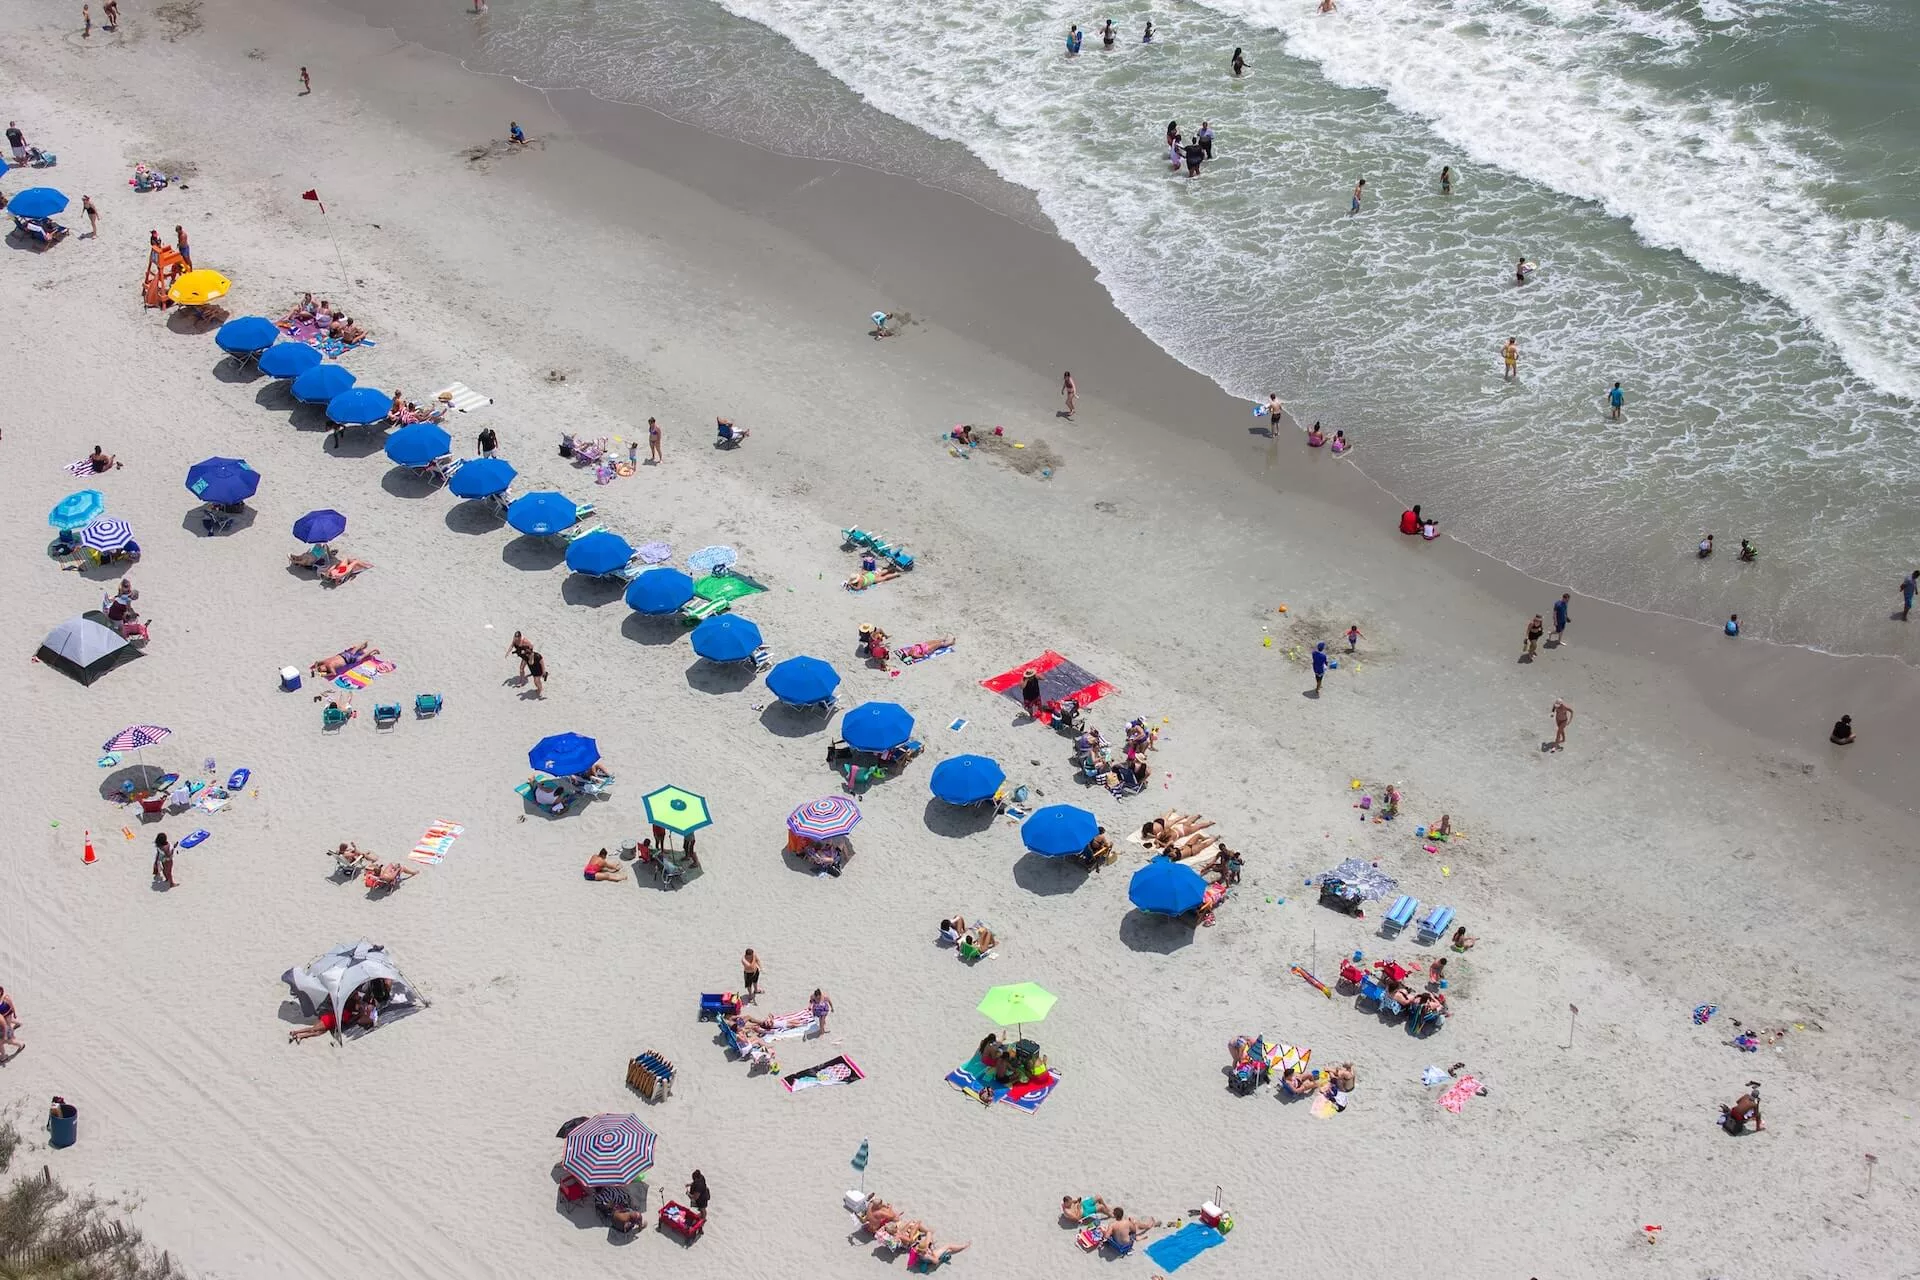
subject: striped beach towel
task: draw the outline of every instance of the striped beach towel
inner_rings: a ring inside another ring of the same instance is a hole
[[[493,398],[479,393],[461,382],[455,382],[435,393],[435,400],[443,399],[457,412],[467,413],[493,403]]]
[[[84,477],[94,474],[91,458],[84,458],[65,465],[64,470],[77,478]]]
[[[392,672],[396,665],[379,659],[362,663],[336,677],[334,682],[338,687],[351,690],[368,688],[378,676]]]
[[[412,860],[437,865],[442,862],[454,843],[464,832],[464,826],[440,820],[431,825],[408,855]]]
[[[808,1036],[816,1032],[819,1027],[810,1010],[804,1009],[790,1013],[775,1016],[771,1020],[774,1029],[761,1037],[767,1040]]]

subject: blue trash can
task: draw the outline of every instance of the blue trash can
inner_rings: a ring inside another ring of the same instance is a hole
[[[50,1136],[49,1143],[54,1148],[65,1148],[73,1146],[77,1140],[77,1108],[56,1095],[50,1109],[48,1123]]]

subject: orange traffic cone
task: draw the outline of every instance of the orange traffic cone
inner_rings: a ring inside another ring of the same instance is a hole
[[[98,859],[90,835],[90,831],[86,831],[83,860],[86,865],[93,865]]]

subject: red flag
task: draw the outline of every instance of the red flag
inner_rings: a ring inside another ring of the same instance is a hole
[[[321,201],[316,189],[309,189],[303,193],[301,199],[314,202],[319,205],[321,213],[325,213],[324,203]]]

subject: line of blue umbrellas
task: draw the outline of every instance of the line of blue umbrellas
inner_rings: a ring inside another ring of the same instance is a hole
[[[366,426],[385,420],[391,409],[391,396],[377,388],[358,385],[354,376],[342,365],[325,362],[321,352],[307,343],[283,339],[278,324],[264,316],[242,316],[224,323],[215,335],[216,346],[239,359],[252,362],[269,377],[290,381],[290,393],[297,402],[324,405],[328,420],[339,426]]]

